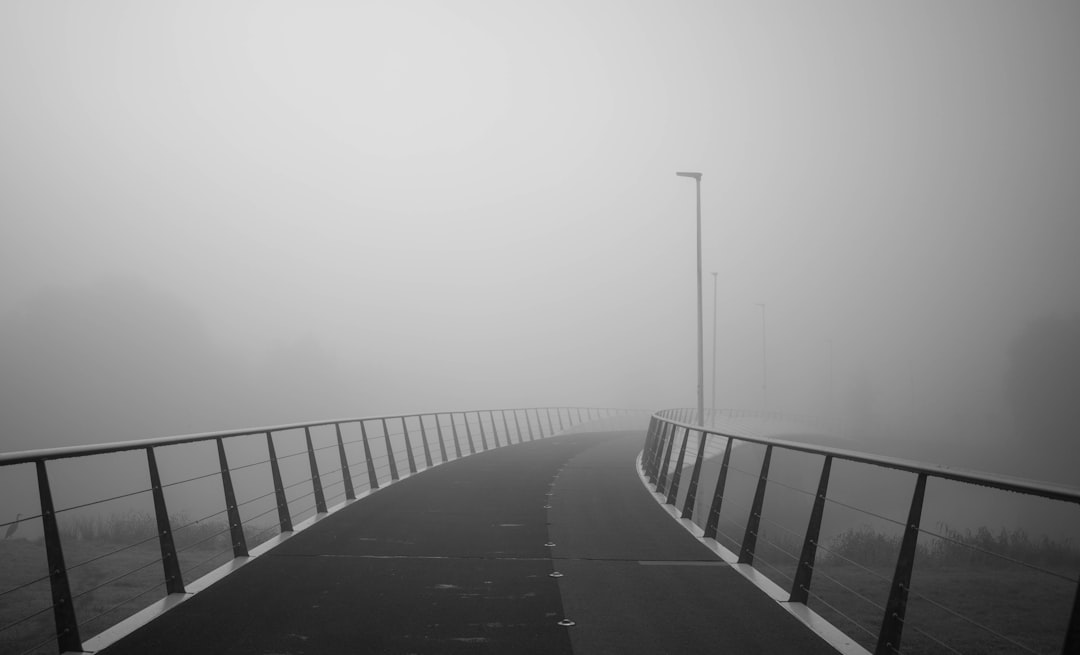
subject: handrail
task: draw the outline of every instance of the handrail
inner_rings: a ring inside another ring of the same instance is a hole
[[[346,444],[362,442],[364,463],[351,465],[366,469],[368,488],[373,491],[400,479],[395,443],[407,458],[408,474],[418,473],[418,460],[426,469],[449,461],[446,439],[452,438],[454,459],[495,448],[516,444],[550,436],[587,421],[640,411],[636,410],[572,406],[492,409],[413,413],[312,421],[161,437],[111,443],[32,450],[0,454],[0,469],[21,464],[35,465],[41,513],[33,518],[41,518],[53,605],[0,628],[0,633],[48,610],[53,610],[56,642],[61,652],[84,650],[76,610],[65,562],[61,535],[52,496],[47,464],[57,460],[143,450],[146,456],[151,488],[132,493],[151,493],[158,534],[144,541],[157,540],[167,594],[187,594],[173,532],[188,526],[172,526],[160,475],[155,452],[160,447],[215,441],[219,471],[171,484],[184,483],[207,477],[220,477],[226,507],[211,516],[226,514],[233,559],[250,556],[239,508],[252,500],[238,502],[231,473],[251,465],[230,467],[224,441],[235,437],[265,435],[267,458],[272,473],[271,490],[256,499],[272,497],[276,505],[259,516],[277,511],[279,533],[293,533],[292,515],[286,491],[300,483],[310,484],[311,491],[300,498],[314,496],[314,506],[300,510],[301,515],[313,509],[317,515],[330,511],[315,452],[337,448],[340,467],[323,474],[341,474],[341,479],[326,486],[344,485],[344,491],[328,500],[344,497],[346,502],[357,499]],[[296,483],[284,485],[278,461],[306,452],[310,474]],[[275,451],[274,434],[302,429],[302,451],[279,457]],[[314,448],[310,429],[334,425],[336,444]],[[360,438],[344,442],[340,426],[359,423]],[[28,586],[21,585],[0,591],[0,598]],[[381,454],[372,455],[372,444],[382,440]],[[380,479],[379,471],[389,466],[389,480]],[[103,503],[114,499],[95,500],[78,507]],[[376,466],[374,461],[386,457],[386,463]],[[432,447],[431,439],[437,439],[438,450]],[[369,427],[381,427],[369,436]],[[18,520],[0,527],[18,525]],[[425,419],[434,416],[434,425]],[[392,427],[387,421],[401,423]]]
[[[685,461],[691,432],[698,433],[696,452],[682,507],[681,518],[692,520],[707,443],[712,436],[726,440],[711,506],[702,533],[704,538],[716,540],[733,445],[738,441],[766,446],[738,557],[738,563],[754,567],[755,552],[768,482],[786,486],[768,477],[773,449],[780,449],[818,455],[824,459],[800,554],[790,590],[788,602],[806,605],[809,597],[820,533],[833,459],[913,473],[917,476],[897,559],[876,643],[875,655],[888,655],[899,652],[919,533],[927,531],[920,528],[927,479],[934,478],[970,484],[1080,505],[1080,489],[1059,485],[982,472],[959,469],[905,459],[768,437],[741,435],[691,423],[692,411],[678,409],[658,411],[651,418],[640,462],[643,474],[659,496],[666,493],[665,504],[676,506],[682,474],[690,465]],[[1080,652],[1080,581],[1068,579],[1077,585],[1062,652],[1074,655]]]

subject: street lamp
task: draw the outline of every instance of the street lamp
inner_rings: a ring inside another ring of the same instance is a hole
[[[767,412],[769,408],[767,386],[767,353],[766,330],[766,306],[762,303],[754,303],[761,308],[762,320],[762,370],[763,380],[762,384],[763,394],[763,409]]]
[[[697,240],[697,273],[696,277],[697,287],[697,344],[698,348],[697,357],[698,368],[697,375],[697,413],[698,425],[704,426],[703,364],[703,322],[702,299],[702,266],[701,243],[701,184],[702,172],[676,172],[676,176],[693,178],[696,183],[696,196],[697,210],[696,214]]]
[[[713,327],[712,370],[712,414],[713,420],[715,420],[716,406],[716,372],[717,350],[717,288],[718,272],[711,272],[714,279]]]

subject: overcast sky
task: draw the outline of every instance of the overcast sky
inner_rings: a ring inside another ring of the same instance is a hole
[[[706,338],[711,341],[712,271],[719,272],[718,406],[761,407],[761,302],[766,305],[770,405],[807,412],[871,379],[884,407],[960,393],[993,402],[1008,343],[1031,319],[1080,310],[1080,3],[984,0],[941,2],[477,2],[8,2],[0,3],[0,323],[9,365],[31,328],[11,328],[42,303],[92,299],[66,319],[75,326],[118,287],[132,304],[145,297],[187,318],[215,349],[257,371],[284,349],[322,353],[357,393],[326,409],[345,414],[557,404],[662,407],[695,404],[694,181],[674,176],[676,170],[702,171]],[[5,386],[38,401],[33,413],[59,412],[23,384],[37,354],[4,369]],[[309,418],[313,405],[279,400],[265,421]],[[161,431],[222,427],[205,421],[163,422]],[[37,381],[71,374],[78,361],[65,359]],[[163,369],[195,365],[163,356]],[[32,352],[54,352],[46,336]]]

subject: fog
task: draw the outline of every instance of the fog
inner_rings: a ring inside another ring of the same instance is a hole
[[[706,362],[712,367],[713,271],[717,272],[716,407],[766,409],[821,417],[861,448],[1080,484],[1058,464],[1072,426],[1060,411],[1035,430],[1038,402],[1018,422],[1015,398],[1037,396],[1049,378],[1062,397],[1078,398],[1076,356],[1016,359],[1025,334],[1058,318],[1064,354],[1080,335],[1080,77],[1080,3],[978,1],[887,6],[844,2],[546,2],[376,2],[2,3],[0,11],[0,451],[333,417],[488,407],[579,405],[657,409],[695,404],[694,184],[674,171],[702,171]],[[1018,462],[1018,447],[1043,453]]]

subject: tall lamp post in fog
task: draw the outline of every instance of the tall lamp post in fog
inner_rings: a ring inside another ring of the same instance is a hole
[[[766,307],[764,303],[754,303],[761,308],[762,326],[762,370],[763,380],[762,384],[763,394],[763,409],[767,412],[769,407],[767,385],[767,352],[766,329]]]
[[[703,320],[702,297],[702,266],[701,243],[701,184],[702,172],[676,172],[677,176],[693,178],[696,184],[696,207],[697,251],[697,273],[696,277],[697,287],[697,345],[698,349],[697,356],[698,369],[697,374],[697,415],[698,425],[704,426],[703,362]]]
[[[714,280],[713,325],[712,367],[712,420],[715,420],[716,406],[716,373],[717,351],[717,288],[718,272],[711,272]]]

